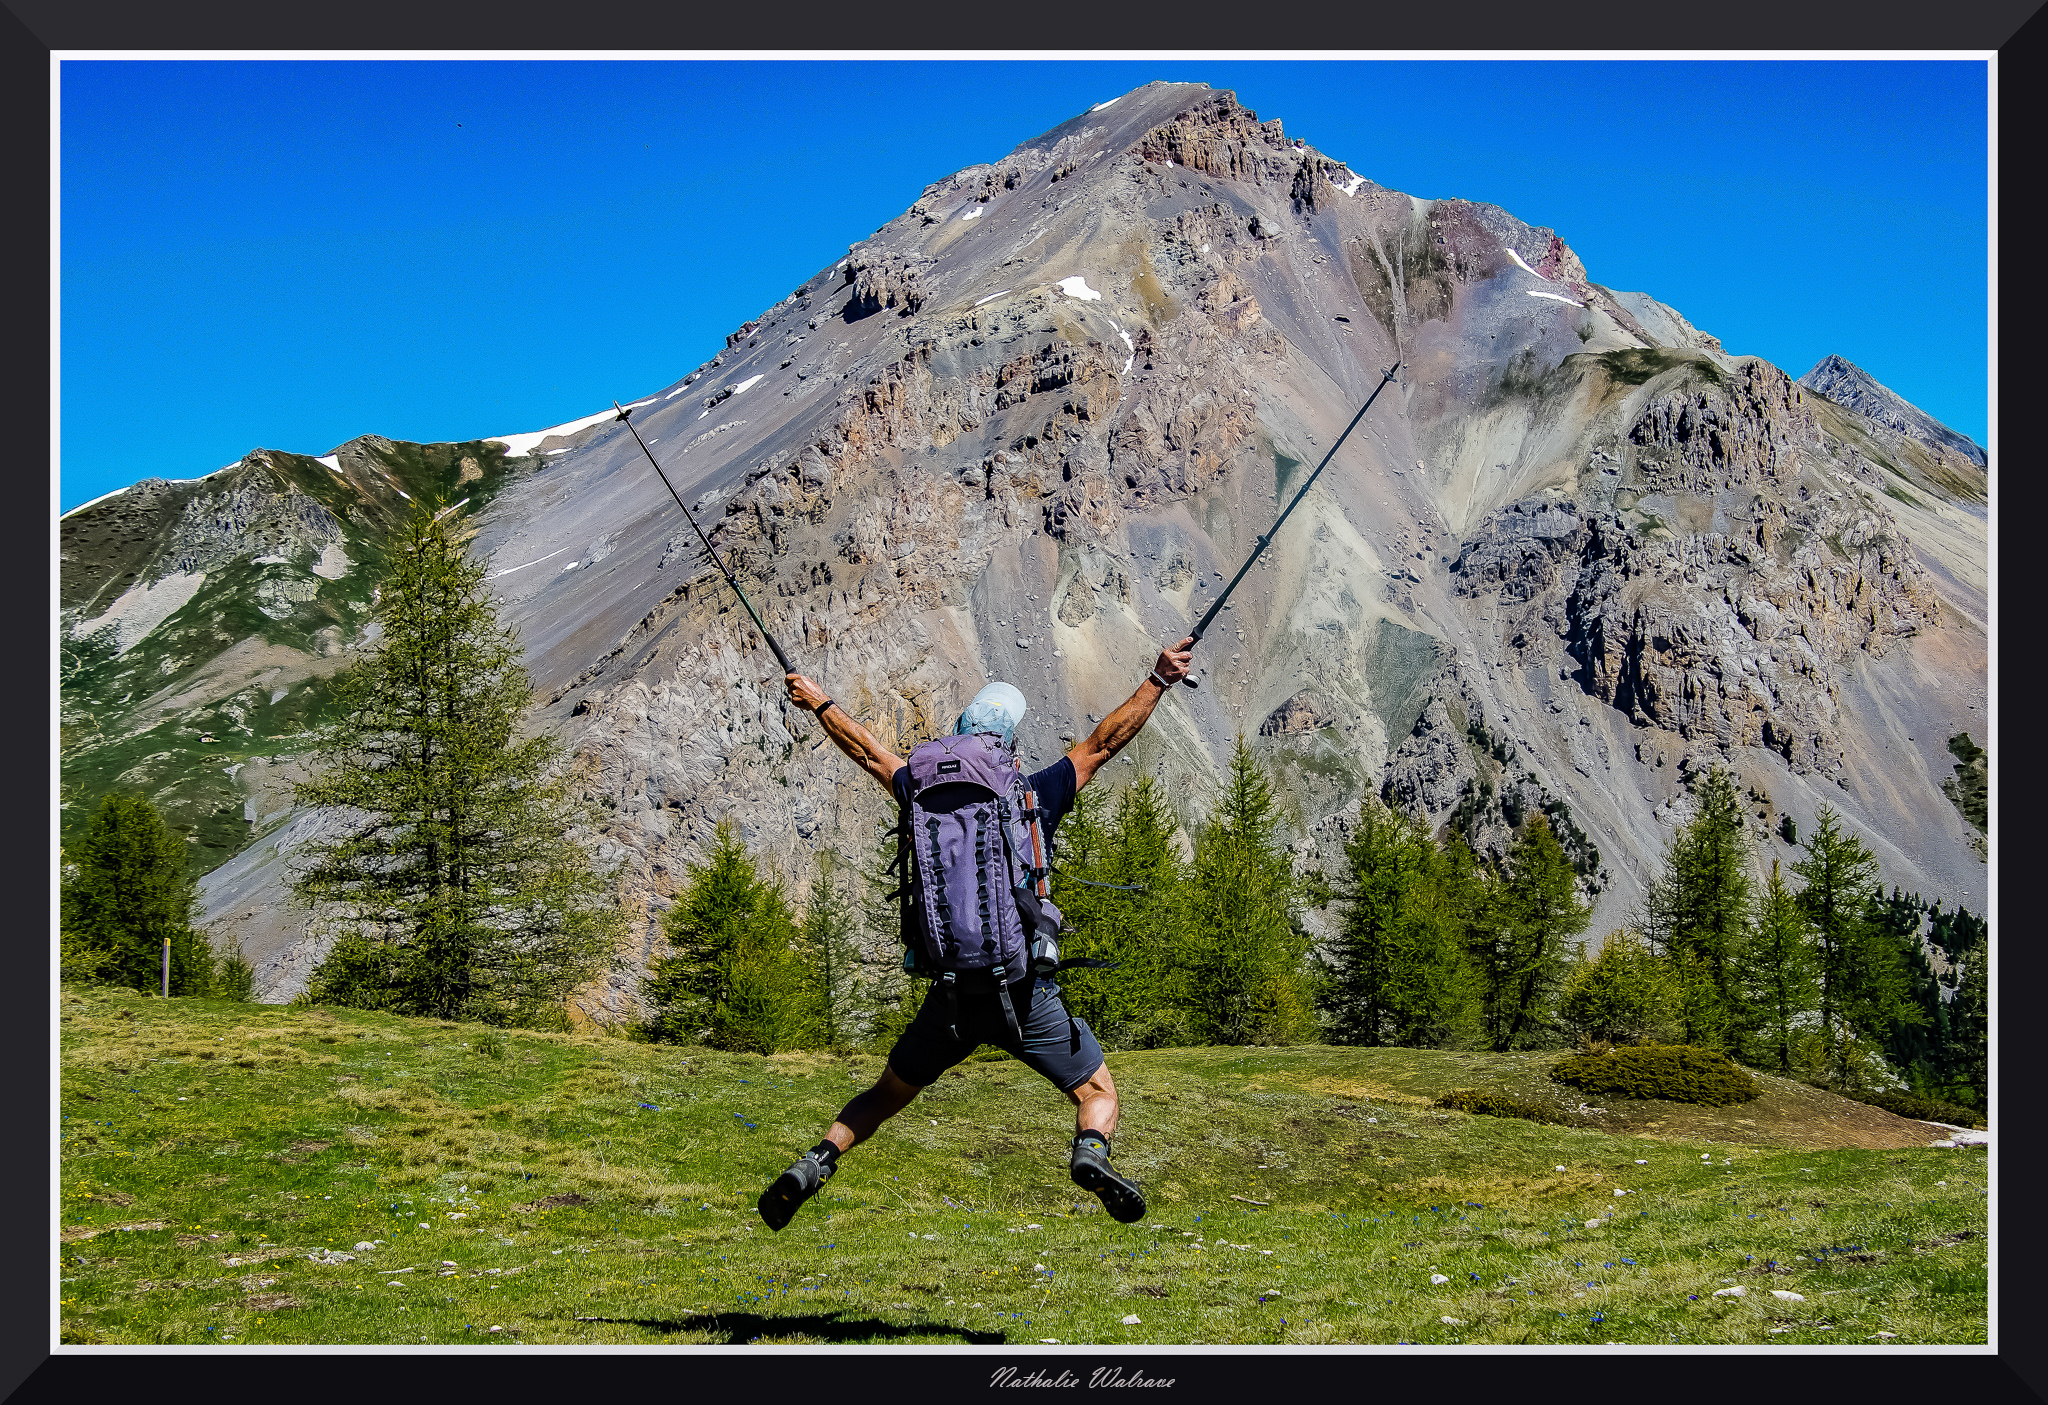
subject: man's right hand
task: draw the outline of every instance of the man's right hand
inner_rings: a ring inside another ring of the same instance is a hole
[[[812,712],[828,700],[828,695],[813,681],[804,675],[793,672],[786,675],[785,681],[792,701]]]
[[[1197,641],[1191,636],[1183,638],[1175,645],[1162,649],[1154,665],[1154,671],[1169,687],[1185,678],[1190,671],[1193,647]]]

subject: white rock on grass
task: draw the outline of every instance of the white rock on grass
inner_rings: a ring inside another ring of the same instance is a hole
[[[1715,1290],[1712,1296],[1746,1297],[1746,1288],[1741,1286],[1735,1286]]]
[[[1441,1274],[1432,1274],[1429,1280],[1432,1286],[1443,1285],[1450,1281],[1448,1276]]]
[[[1776,1299],[1793,1302],[1802,1302],[1806,1300],[1804,1295],[1792,1291],[1781,1289],[1772,1289],[1770,1294]]]
[[[1139,1325],[1142,1319],[1136,1314],[1128,1314],[1121,1319],[1122,1325]]]
[[[1464,1320],[1455,1318],[1448,1315],[1442,1315],[1439,1320],[1442,1324],[1457,1326],[1466,1325]]]

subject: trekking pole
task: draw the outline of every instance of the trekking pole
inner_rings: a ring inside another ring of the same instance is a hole
[[[1276,536],[1280,527],[1298,504],[1387,384],[1392,382],[1401,364],[1398,360],[1383,373],[1383,378],[1313,472],[1279,515],[1268,532],[1260,536],[1254,549],[1220,595],[1189,633],[1194,642],[1200,641],[1239,583]],[[1198,687],[1198,681],[1190,674],[1181,680],[1190,688]]]
[[[621,408],[615,400],[615,407],[618,411],[617,420],[626,422],[636,441],[699,537],[706,553],[738,597],[779,663],[785,675],[796,671],[784,651],[744,593],[735,577],[718,555],[694,517],[679,495],[631,421],[629,409]]]

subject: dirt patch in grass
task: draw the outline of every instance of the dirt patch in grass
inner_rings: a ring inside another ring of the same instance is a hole
[[[77,1226],[65,1228],[60,1235],[61,1242],[68,1243],[81,1242],[105,1233],[159,1231],[168,1227],[168,1222],[159,1220],[96,1228]]]

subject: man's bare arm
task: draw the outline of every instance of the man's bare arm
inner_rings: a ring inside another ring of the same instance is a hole
[[[866,728],[835,703],[818,717],[826,733],[838,747],[886,788],[891,788],[894,774],[904,764],[902,760],[884,748]],[[801,674],[789,673],[785,680],[792,700],[813,713],[829,696],[814,682]]]
[[[1138,734],[1169,687],[1187,675],[1195,639],[1189,637],[1160,653],[1151,676],[1141,683],[1133,696],[1105,717],[1092,734],[1067,753],[1075,768],[1077,789],[1089,783],[1096,771]]]

